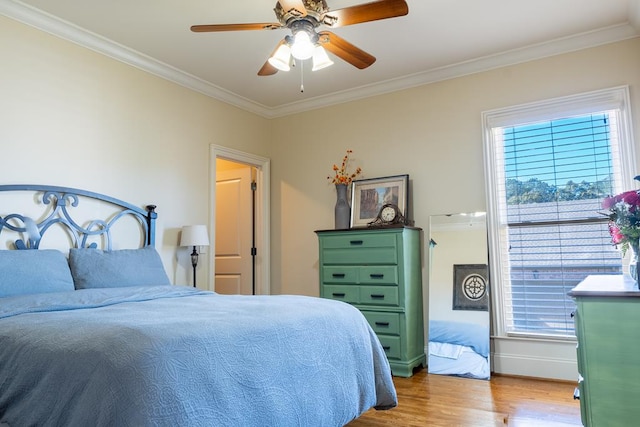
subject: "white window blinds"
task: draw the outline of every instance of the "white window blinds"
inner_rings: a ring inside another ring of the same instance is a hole
[[[573,320],[570,315],[575,305],[567,293],[589,274],[621,274],[621,256],[611,244],[605,216],[601,215],[601,201],[605,196],[621,191],[624,185],[621,136],[629,135],[621,124],[625,119],[619,93],[608,94],[598,93],[552,101],[514,109],[510,112],[485,116],[485,157],[488,179],[491,262],[494,293],[499,299],[494,306],[499,310],[498,329],[504,334],[555,337],[570,337],[574,335]]]

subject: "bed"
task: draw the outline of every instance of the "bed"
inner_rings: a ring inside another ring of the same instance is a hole
[[[42,213],[0,213],[0,303],[0,425],[137,426],[343,426],[371,408],[390,409],[398,404],[388,362],[378,339],[361,313],[347,303],[305,296],[227,296],[170,283],[154,245],[156,213],[152,204],[143,209],[110,197],[81,190],[53,186],[0,185],[0,193],[33,194]],[[106,220],[79,221],[72,215],[85,198],[115,207]],[[120,221],[134,222],[141,232],[138,248],[121,248],[113,242]],[[45,248],[46,236],[55,229],[69,241],[69,251]],[[7,210],[1,202],[0,212]]]
[[[487,326],[471,323],[440,320],[429,320],[428,361],[428,373],[450,375],[479,379],[490,379],[489,353],[489,331]]]

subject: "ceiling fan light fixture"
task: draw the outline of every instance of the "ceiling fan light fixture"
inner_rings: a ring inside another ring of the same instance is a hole
[[[319,45],[314,47],[313,60],[313,66],[312,71],[316,71],[333,65],[333,61],[331,60],[323,47]]]
[[[314,53],[314,45],[308,32],[303,30],[295,32],[293,44],[291,47],[291,55],[295,58],[299,60],[304,60],[308,59],[312,57]]]
[[[276,68],[281,71],[290,71],[290,63],[291,51],[290,47],[286,44],[281,44],[278,48],[274,54],[268,60],[269,63]]]

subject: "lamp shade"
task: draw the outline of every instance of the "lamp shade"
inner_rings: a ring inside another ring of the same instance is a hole
[[[327,67],[333,64],[333,61],[331,60],[323,47],[318,45],[314,48],[313,59],[313,66],[312,71],[316,71]]]
[[[180,246],[209,246],[209,239],[206,225],[191,225],[182,227]]]
[[[305,60],[311,58],[313,54],[314,50],[314,45],[311,40],[309,33],[303,30],[296,32],[294,38],[294,42],[290,49],[291,49],[291,55],[295,58],[299,60]]]
[[[290,71],[290,49],[288,45],[282,43],[278,48],[272,57],[269,58],[268,61],[271,65],[282,71]]]

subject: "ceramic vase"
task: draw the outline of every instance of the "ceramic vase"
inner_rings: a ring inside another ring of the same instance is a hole
[[[345,184],[336,184],[335,186],[336,188],[337,198],[334,210],[335,220],[335,229],[348,229],[350,221],[350,207],[347,196],[347,192],[348,186]]]

